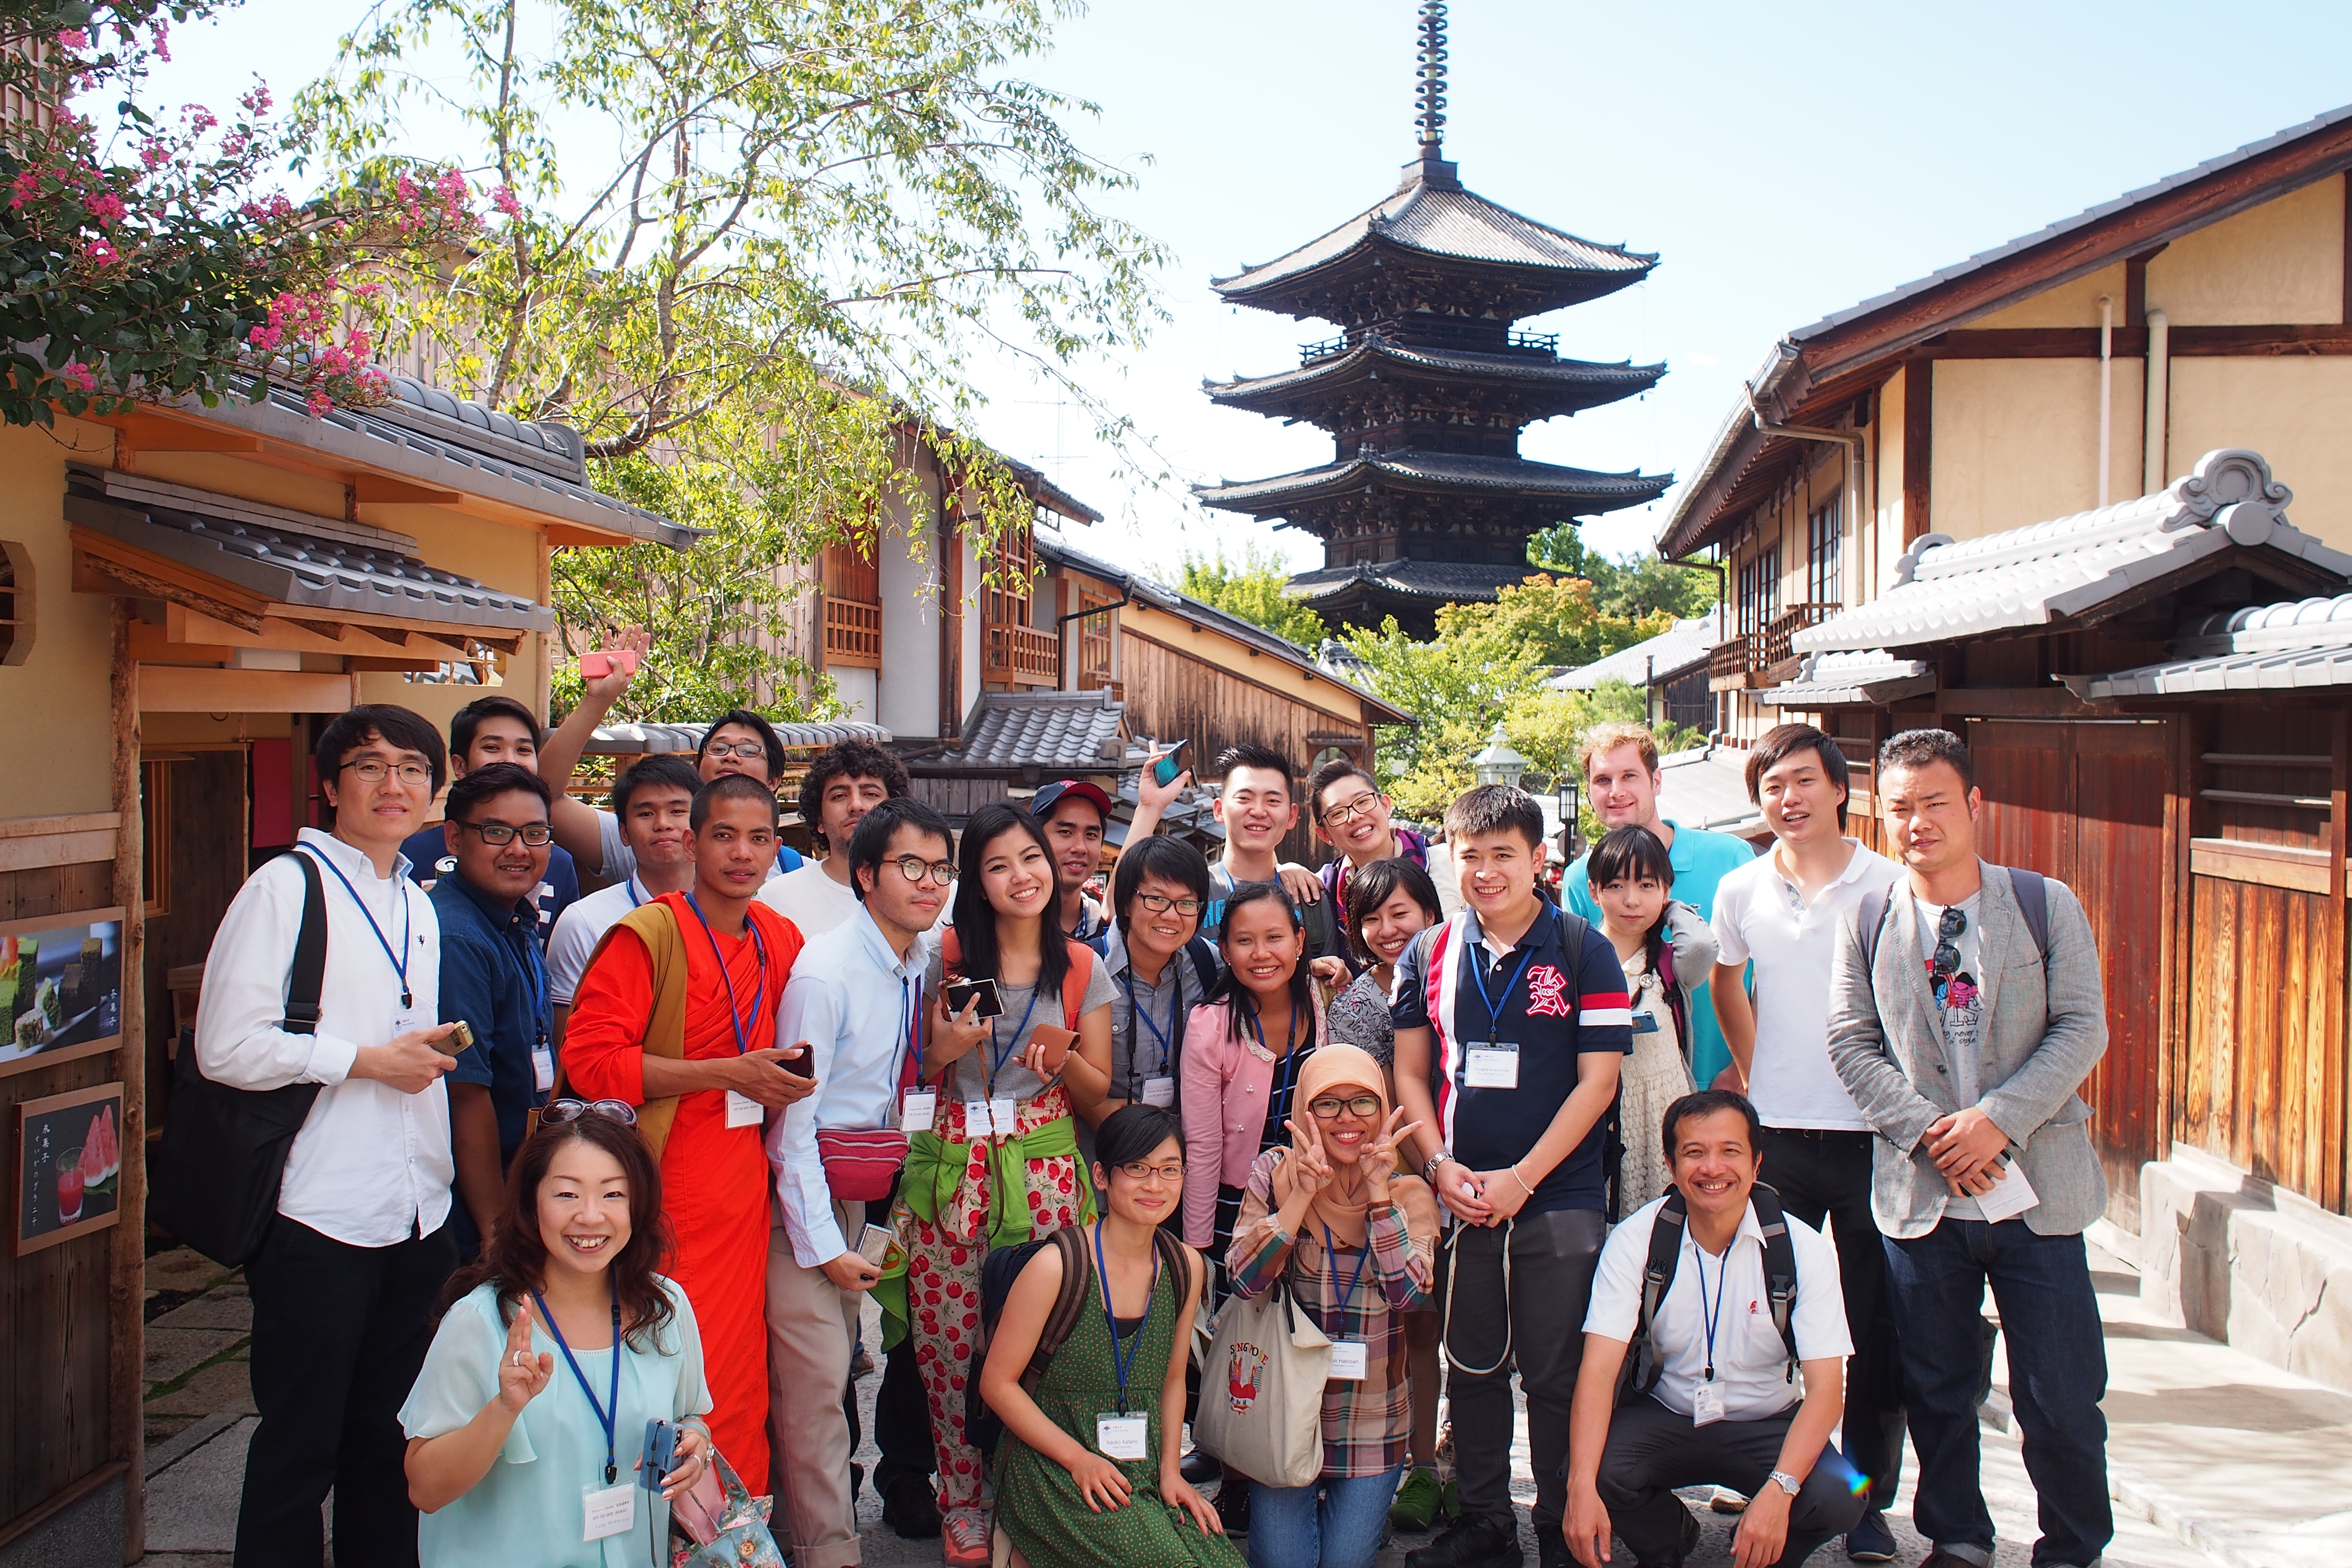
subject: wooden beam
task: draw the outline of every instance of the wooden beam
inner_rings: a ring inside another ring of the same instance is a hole
[[[121,959],[120,1046],[116,1074],[123,1086],[121,1141],[127,1150],[145,1150],[147,1031],[145,1027],[143,847],[139,667],[131,654],[129,633],[134,620],[131,605],[119,598],[112,601],[112,658],[110,684],[113,804],[120,819],[113,877],[113,901],[123,908]],[[125,1562],[135,1562],[144,1552],[143,1384],[146,1162],[143,1158],[121,1161],[117,1202],[120,1219],[109,1241],[109,1459],[126,1466],[124,1486]]]
[[[1945,688],[1937,693],[1939,714],[1948,717],[2004,718],[2082,718],[2111,716],[2117,710],[2110,704],[2091,704],[2081,701],[2065,689],[2055,686],[2048,689],[1990,689]]]
[[[2146,324],[2147,272],[2149,262],[2167,247],[2159,245],[2126,259],[2123,325],[2131,329],[2143,329]]]
[[[238,670],[207,668],[153,665],[142,667],[139,698],[143,712],[339,712],[355,702],[354,682],[349,675],[288,671]]]
[[[2183,326],[2169,331],[2169,351],[2174,357],[2250,357],[2352,355],[2352,325],[2283,323],[2237,326]],[[2097,359],[2099,347],[2096,327],[2013,329],[1958,329],[1930,340],[1916,352],[1916,357],[1937,359]],[[2113,354],[2118,359],[2144,357],[2147,351],[2147,331],[2143,327],[2117,327],[2113,335]]]
[[[1929,531],[1932,467],[1933,413],[1932,394],[1934,368],[1931,361],[1914,360],[1905,366],[1903,477],[1903,541],[1906,546]]]
[[[91,416],[98,422],[117,429],[121,445],[138,452],[215,452],[257,454],[262,450],[261,437],[240,430],[176,418],[156,411],[139,410],[113,416]]]
[[[74,591],[106,595],[128,595],[162,600],[193,609],[247,632],[259,631],[261,620],[257,610],[190,584],[180,572],[160,573],[120,557],[117,552],[83,548],[84,535],[75,530]],[[122,552],[135,557],[144,552],[123,547]]]

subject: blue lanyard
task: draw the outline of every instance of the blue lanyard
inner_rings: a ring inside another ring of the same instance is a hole
[[[1702,1298],[1702,1310],[1706,1351],[1705,1380],[1712,1384],[1715,1376],[1714,1350],[1717,1326],[1727,1283],[1729,1247],[1719,1263],[1717,1282],[1712,1309],[1708,1309],[1704,1263],[1706,1253],[1694,1240],[1693,1245],[1697,1257],[1698,1281]]]
[[[986,1086],[992,1097],[995,1081],[998,1074],[1028,1027],[1037,999],[1037,992],[1034,990],[1020,1024],[1010,1039],[1001,1048],[995,1046],[997,1019],[991,1018],[991,1032],[992,1059]]]
[[[1351,1301],[1372,1248],[1368,1215],[1367,1232],[1358,1261],[1345,1291],[1339,1296],[1325,1329],[1328,1337],[1335,1337],[1345,1331],[1345,1313]],[[1335,1285],[1338,1279],[1335,1244],[1330,1228],[1326,1221],[1324,1227],[1326,1241],[1325,1258],[1327,1268]]]
[[[1113,1309],[1102,1241],[1102,1220],[1097,1219],[1094,1238],[1097,1262],[1097,1276],[1108,1330],[1113,1342],[1113,1360],[1118,1390],[1118,1414],[1126,1415],[1126,1389],[1131,1369],[1139,1353],[1161,1270],[1157,1245],[1153,1248],[1153,1269],[1151,1289],[1147,1298],[1145,1312],[1127,1350],[1122,1355],[1118,1321]]]
[[[313,858],[327,868],[345,889],[377,938],[394,969],[401,985],[401,1005],[405,1010],[413,1005],[414,998],[408,983],[405,954],[412,932],[413,911],[408,905],[400,878],[394,879],[395,892],[401,900],[404,916],[404,940],[399,952],[395,952],[352,882],[329,857],[313,851]]]
[[[687,900],[706,933],[726,989],[740,1056],[748,1051],[747,1031],[740,1008],[728,963],[716,941],[715,933],[689,890]],[[747,912],[745,925],[752,942],[761,977],[754,995],[753,1017],[756,1022],[760,997],[763,993],[766,974],[764,945],[756,922],[749,917]]]
[[[908,976],[900,984],[900,1005],[898,1033],[898,1046],[894,1059],[890,1081],[894,1096],[903,1081],[909,1050],[916,1064],[920,1062],[920,1032],[922,1015],[919,1000],[921,983],[919,976]]]
[[[641,906],[644,900],[640,891],[641,884],[635,875],[632,874],[625,885],[630,900],[632,910]]]
[[[1123,974],[1130,1009],[1129,1054],[1131,1074],[1139,1079],[1144,1076],[1134,1065],[1134,1033],[1132,1021],[1140,1021],[1160,1043],[1159,1068],[1152,1076],[1166,1076],[1174,1053],[1173,1037],[1181,1031],[1180,1021],[1182,1008],[1182,987],[1181,972],[1175,969],[1176,963],[1183,956],[1181,952],[1169,960],[1169,975],[1171,984],[1171,1033],[1164,1033],[1137,1000],[1131,968]]]
[[[1522,953],[1510,979],[1503,988],[1499,1002],[1488,994],[1484,973],[1485,964],[1476,943],[1465,942],[1465,954],[1481,999],[1489,1014],[1490,1023],[1487,1038],[1491,1045],[1500,1037],[1500,1007],[1507,1003],[1530,962],[1538,944],[1530,943]]]
[[[540,1291],[533,1289],[531,1295],[606,1436],[608,1455],[604,1475],[608,1487],[617,1480],[616,1435],[618,1372],[622,1352],[621,1310],[617,1298],[617,1279],[612,1283],[613,1366],[607,1404],[599,1404],[556,1320],[548,1310]]]

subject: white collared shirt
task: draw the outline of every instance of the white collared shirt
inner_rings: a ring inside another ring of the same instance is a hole
[[[551,1001],[557,1005],[570,1006],[592,955],[607,931],[637,907],[654,898],[633,872],[627,879],[575,900],[560,915],[550,936],[545,955]]]
[[[205,966],[194,1044],[205,1076],[225,1085],[262,1091],[301,1081],[325,1084],[290,1149],[277,1212],[349,1246],[382,1247],[437,1230],[448,1216],[454,1172],[446,1089],[438,1079],[419,1094],[405,1094],[378,1080],[349,1078],[358,1049],[384,1045],[404,1030],[437,1023],[439,928],[431,900],[410,880],[404,857],[390,879],[381,879],[362,851],[328,834],[305,827],[298,842],[338,871],[321,870],[328,932],[320,1021],[314,1035],[289,1034],[280,1026],[304,900],[304,878],[293,854],[279,856],[253,874],[236,893],[214,938]],[[409,1007],[401,1007],[402,979],[377,932],[397,950],[405,942]]]
[[[1674,1279],[1656,1310],[1653,1335],[1664,1374],[1650,1396],[1685,1417],[1694,1414],[1693,1394],[1709,1364],[1705,1303],[1715,1308],[1713,1366],[1716,1383],[1724,1388],[1726,1418],[1751,1421],[1777,1414],[1802,1397],[1802,1376],[1789,1382],[1787,1346],[1773,1324],[1766,1292],[1762,1230],[1750,1203],[1723,1259],[1704,1253],[1685,1230]],[[1790,1218],[1787,1221],[1798,1282],[1790,1316],[1801,1362],[1852,1354],[1835,1250],[1816,1230]],[[1641,1296],[1653,1228],[1664,1198],[1638,1209],[1613,1229],[1599,1258],[1585,1331],[1629,1342],[1638,1328]]]
[[[809,939],[795,961],[778,1008],[776,1046],[782,1049],[808,1040],[818,1089],[770,1121],[765,1140],[782,1224],[801,1267],[818,1268],[849,1249],[832,1207],[832,1196],[817,1149],[818,1129],[869,1129],[890,1125],[898,1087],[910,1054],[912,1030],[922,1007],[928,940],[919,935],[902,962],[861,902],[851,921]]]
[[[1826,1044],[1832,966],[1840,918],[1872,890],[1889,888],[1904,875],[1901,867],[1848,837],[1852,854],[1840,876],[1809,903],[1784,867],[1780,847],[1724,877],[1716,890],[1712,921],[1721,965],[1742,965],[1752,960],[1756,1037],[1748,1093],[1764,1124],[1774,1127],[1870,1131],[1874,1126],[1861,1112],[1830,1059]]]

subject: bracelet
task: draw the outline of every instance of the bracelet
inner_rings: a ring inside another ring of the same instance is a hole
[[[1515,1162],[1509,1169],[1509,1173],[1529,1198],[1534,1195],[1533,1189],[1520,1172],[1518,1162]]]
[[[1442,1151],[1432,1156],[1424,1163],[1422,1173],[1424,1181],[1433,1185],[1435,1182],[1436,1174],[1441,1166],[1453,1158],[1448,1152]]]

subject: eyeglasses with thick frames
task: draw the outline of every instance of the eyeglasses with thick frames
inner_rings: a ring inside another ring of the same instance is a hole
[[[1369,792],[1332,806],[1322,814],[1321,820],[1328,826],[1338,827],[1345,825],[1381,802],[1383,797],[1376,792]]]
[[[704,748],[703,755],[720,758],[739,758],[744,760],[766,759],[768,752],[764,743],[755,741],[736,742],[711,742]]]
[[[595,1114],[633,1128],[638,1121],[637,1109],[626,1102],[608,1099],[588,1101],[567,1098],[552,1100],[541,1110],[541,1123],[567,1123],[590,1114]]]
[[[1319,1098],[1309,1102],[1308,1110],[1318,1121],[1334,1121],[1344,1111],[1366,1120],[1377,1119],[1381,1110],[1381,1101],[1379,1097],[1368,1094],[1351,1097],[1344,1100],[1335,1097]]]
[[[1129,1179],[1140,1183],[1150,1183],[1155,1179],[1166,1185],[1181,1185],[1184,1173],[1184,1165],[1180,1162],[1162,1165],[1146,1162],[1132,1162],[1120,1164],[1115,1168]]]
[[[952,861],[928,862],[916,856],[901,856],[889,863],[896,866],[908,882],[919,883],[928,878],[938,886],[945,887],[953,883],[958,877],[958,868]]]
[[[401,783],[409,785],[430,785],[433,771],[425,763],[404,762],[391,765],[379,759],[370,758],[343,763],[338,771],[351,771],[364,784],[382,784],[388,776],[396,773]]]
[[[1187,897],[1175,898],[1151,893],[1139,893],[1135,896],[1144,909],[1153,913],[1164,913],[1171,910],[1187,917],[1198,916],[1205,906],[1202,900]]]
[[[478,834],[486,844],[495,847],[504,847],[520,837],[525,845],[534,847],[547,846],[552,839],[552,826],[544,823],[527,824],[520,826],[496,823],[480,824],[460,821],[456,825]]]

